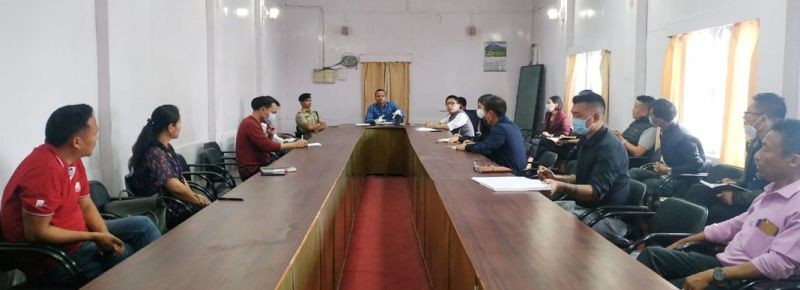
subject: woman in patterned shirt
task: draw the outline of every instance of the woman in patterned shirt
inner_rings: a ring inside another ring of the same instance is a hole
[[[181,166],[176,156],[174,149],[168,142],[179,137],[181,129],[180,115],[177,107],[173,105],[163,105],[156,108],[139,135],[132,149],[133,153],[128,165],[131,172],[130,190],[138,196],[148,196],[163,193],[167,194],[191,205],[191,212],[186,212],[185,208],[168,202],[171,213],[167,223],[170,227],[176,225],[200,208],[207,206],[210,202],[208,198],[200,194],[194,193],[182,174]]]

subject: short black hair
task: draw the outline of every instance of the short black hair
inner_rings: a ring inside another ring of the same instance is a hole
[[[781,135],[781,139],[782,155],[785,156],[792,154],[800,154],[800,120],[788,119],[783,119],[775,123],[772,127],[772,131]]]
[[[450,95],[446,97],[446,102],[450,99],[454,99],[458,104],[459,100],[457,96],[453,95]]]
[[[304,93],[300,95],[298,99],[300,103],[301,102],[305,101],[311,98],[311,94],[309,93]]]
[[[645,95],[640,95],[636,97],[636,101],[638,101],[646,106],[648,110],[650,109],[652,104],[655,100],[655,98],[651,96]]]
[[[462,107],[465,109],[467,108],[467,99],[463,97],[458,97],[458,102],[461,106]]]
[[[373,93],[376,94],[377,92],[381,92],[381,91],[385,93],[387,92],[383,89],[378,89]]]
[[[491,97],[497,97],[496,95],[490,94],[484,94],[478,98],[478,103],[480,104],[484,104],[487,99]]]
[[[585,103],[591,107],[597,109],[601,115],[605,113],[605,101],[602,96],[590,90],[585,90],[573,97],[573,104]]]
[[[761,112],[761,113],[765,115],[771,119],[776,120],[784,119],[786,115],[787,109],[786,104],[784,98],[776,94],[772,93],[760,93],[755,95],[753,99],[756,105]]]
[[[655,101],[651,105],[651,111],[654,116],[663,120],[667,122],[672,122],[675,118],[677,114],[677,110],[674,104],[668,100],[662,98]]]
[[[278,106],[280,106],[280,104],[277,100],[270,96],[261,96],[254,98],[251,102],[251,107],[254,111],[259,109],[263,107],[267,107],[267,108],[271,107],[273,103],[277,105]]]
[[[86,104],[77,104],[75,105],[69,105],[61,107],[54,111],[49,117],[46,123],[45,134],[45,142],[54,146],[59,147],[67,143],[68,141],[82,130],[88,127],[88,121],[93,115],[93,111],[92,107]]]
[[[504,117],[506,114],[507,106],[505,101],[501,98],[493,95],[485,100],[483,104],[484,108],[484,111],[489,112],[489,111],[494,112],[497,117]]]

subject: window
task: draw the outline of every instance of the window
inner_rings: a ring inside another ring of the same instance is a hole
[[[594,51],[570,55],[567,64],[567,73],[565,85],[564,104],[565,102],[565,111],[570,112],[572,103],[571,98],[582,90],[591,90],[601,95],[606,100],[606,107],[609,107],[608,89],[609,79],[609,62],[610,52],[607,50]],[[608,116],[608,109],[604,118],[607,120]]]
[[[701,140],[707,157],[718,159],[723,163],[742,167],[745,160],[745,141],[742,126],[742,115],[755,91],[756,54],[759,35],[759,20],[751,20],[734,24],[710,28],[672,36],[665,57],[662,85],[662,96],[675,103],[678,110],[678,122],[692,134]]]

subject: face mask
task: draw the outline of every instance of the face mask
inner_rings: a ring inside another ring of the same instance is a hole
[[[749,124],[745,123],[744,126],[745,135],[747,140],[753,140],[755,137],[756,139],[757,130],[755,127]]]
[[[552,112],[554,111],[554,107],[549,105],[547,105],[546,108],[546,112]]]
[[[588,132],[588,128],[586,126],[586,120],[574,117],[572,120],[573,131],[577,134],[580,135],[584,135]]]
[[[268,117],[268,120],[271,122],[275,122],[275,121],[277,117],[276,113],[270,113]]]
[[[484,111],[481,109],[477,109],[476,113],[479,118],[482,119],[483,119],[485,115],[484,116]]]

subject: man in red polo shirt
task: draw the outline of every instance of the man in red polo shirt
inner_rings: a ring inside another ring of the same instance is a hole
[[[159,231],[147,217],[130,217],[104,222],[90,197],[86,171],[80,158],[91,155],[97,141],[98,127],[90,106],[81,104],[61,107],[51,114],[46,124],[45,143],[36,148],[25,158],[12,175],[3,193],[0,223],[4,239],[8,241],[26,241],[60,247],[71,255],[88,279],[96,277],[160,236]],[[31,256],[22,258],[24,271],[28,279],[48,284],[67,284],[73,281],[64,267],[57,267],[54,262]]]
[[[270,161],[269,153],[283,150],[306,147],[308,143],[303,139],[288,143],[278,143],[273,140],[274,128],[268,127],[266,134],[260,124],[268,120],[274,123],[279,106],[279,102],[270,96],[262,96],[254,98],[251,102],[253,113],[242,120],[239,126],[236,138],[236,154],[237,164],[240,176],[243,181],[256,174],[259,170],[259,166],[266,164]]]

